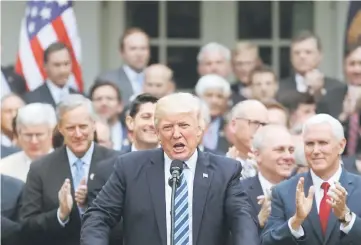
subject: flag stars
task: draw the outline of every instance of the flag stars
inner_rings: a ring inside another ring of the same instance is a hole
[[[64,6],[68,4],[68,1],[66,0],[57,0],[57,2],[60,7]]]
[[[51,9],[46,7],[42,9],[40,13],[40,16],[43,17],[41,18],[45,20],[46,19],[50,19],[51,15]]]
[[[38,13],[38,11],[37,7],[34,6],[31,10],[31,17],[36,17]]]
[[[28,26],[28,29],[29,33],[33,33],[35,29],[35,23],[34,22],[30,22]]]

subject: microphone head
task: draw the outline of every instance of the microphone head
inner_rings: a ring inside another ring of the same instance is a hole
[[[181,174],[184,166],[183,165],[183,161],[177,160],[173,160],[170,167],[170,172],[172,175],[174,171],[178,171],[179,173],[180,174]]]

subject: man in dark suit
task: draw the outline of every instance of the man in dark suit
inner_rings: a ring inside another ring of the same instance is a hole
[[[24,94],[27,90],[26,83],[24,79],[22,77],[15,73],[14,68],[13,66],[7,66],[9,67],[1,66],[1,94],[1,98],[5,95],[9,93],[15,93],[20,95]]]
[[[51,104],[54,107],[67,95],[71,93],[77,93],[77,91],[70,87],[69,79],[72,71],[72,65],[70,52],[68,48],[65,44],[59,42],[55,42],[48,47],[44,52],[44,67],[47,75],[47,79],[44,83],[34,90],[25,94],[24,99],[26,103],[33,103],[38,102]]]
[[[311,171],[296,176],[277,185],[272,191],[272,205],[271,214],[262,235],[262,245],[290,245],[294,244],[313,245],[359,244],[361,237],[361,207],[359,203],[361,192],[361,178],[346,171],[340,163],[342,152],[346,144],[342,126],[338,120],[326,114],[318,114],[306,121],[303,136],[305,147],[305,155],[310,167]]]
[[[21,180],[5,175],[1,174],[1,245],[15,245],[19,244],[20,240],[19,241],[20,236],[21,226],[18,218],[20,206],[20,199],[24,184]]]
[[[255,159],[257,163],[258,174],[253,177],[247,178],[241,181],[242,185],[244,186],[249,197],[254,211],[258,218],[261,230],[263,229],[268,219],[271,207],[271,202],[270,197],[272,188],[290,176],[294,165],[294,158],[293,154],[295,146],[291,135],[286,127],[279,125],[267,125],[267,126],[260,128],[253,137],[252,145],[254,150]]]
[[[342,159],[344,166],[345,169],[350,172],[357,175],[361,175],[361,166],[359,158],[360,159],[360,152],[359,154],[351,156],[343,156]]]
[[[97,165],[100,161],[111,157],[117,154],[117,152],[100,146],[94,143],[95,122],[96,116],[92,109],[91,101],[79,94],[68,95],[58,106],[59,124],[59,132],[64,136],[64,145],[39,160],[32,162],[28,175],[22,198],[22,206],[20,210],[20,217],[23,223],[24,236],[33,244],[46,245],[44,244],[65,245],[79,245],[79,234],[81,223],[81,216],[87,207],[87,193],[92,191],[88,186],[88,179],[93,178],[93,172]]]
[[[199,100],[189,93],[178,93],[163,97],[157,103],[155,114],[155,126],[162,148],[158,149],[134,152],[120,156],[116,159],[114,172],[93,203],[84,215],[81,236],[81,245],[93,244],[104,245],[108,243],[110,229],[123,217],[124,223],[124,242],[129,245],[144,244],[161,244],[165,245],[170,243],[170,203],[171,189],[168,184],[169,171],[172,160],[176,159],[184,161],[184,167],[181,184],[178,188],[175,205],[181,207],[175,210],[175,244],[194,244],[201,245],[226,244],[230,229],[233,236],[234,244],[259,245],[259,239],[256,220],[248,202],[248,198],[239,181],[242,166],[232,159],[205,153],[197,150],[198,143],[201,135],[201,127],[199,123]]]
[[[124,32],[123,36],[120,38],[119,47],[122,58],[125,64],[117,69],[106,72],[98,76],[97,81],[109,81],[113,82],[118,86],[121,91],[124,104],[128,104],[132,95],[137,95],[143,92],[143,88],[144,74],[144,70],[148,64],[150,57],[150,49],[149,36],[142,30],[138,28],[130,28]]]
[[[302,93],[309,93],[319,98],[325,95],[329,89],[343,85],[340,81],[332,78],[326,77],[318,70],[322,57],[321,43],[318,37],[314,34],[308,31],[302,31],[293,38],[291,46],[291,62],[295,73],[290,77],[280,81],[278,94],[281,95],[288,91],[292,91],[296,90]]]

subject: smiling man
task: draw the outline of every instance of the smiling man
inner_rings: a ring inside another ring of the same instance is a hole
[[[241,165],[235,160],[202,152],[197,150],[198,143],[202,134],[199,100],[191,94],[185,93],[175,93],[164,97],[158,100],[155,111],[155,128],[162,148],[144,151],[138,151],[122,155],[115,160],[115,170],[84,216],[81,234],[81,245],[88,245],[93,244],[104,245],[108,244],[110,231],[123,217],[124,237],[124,243],[130,245],[144,244],[153,245],[170,245],[171,218],[170,214],[171,204],[171,189],[168,184],[171,163],[174,159],[183,161],[184,167],[181,184],[175,198],[175,206],[181,207],[175,210],[175,244],[185,244],[210,245],[227,244],[230,230],[232,232],[233,244],[242,245],[259,245],[259,238],[256,219],[253,214],[248,198],[239,181],[241,169]]]

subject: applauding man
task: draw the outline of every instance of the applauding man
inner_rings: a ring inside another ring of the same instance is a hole
[[[310,118],[304,125],[303,133],[305,153],[310,169],[308,173],[299,175],[276,186],[272,191],[272,206],[270,216],[262,235],[262,245],[290,245],[294,244],[313,245],[322,245],[359,244],[361,237],[361,206],[359,205],[361,193],[361,178],[346,171],[341,164],[340,158],[346,143],[342,126],[338,120],[326,114],[319,114]]]

